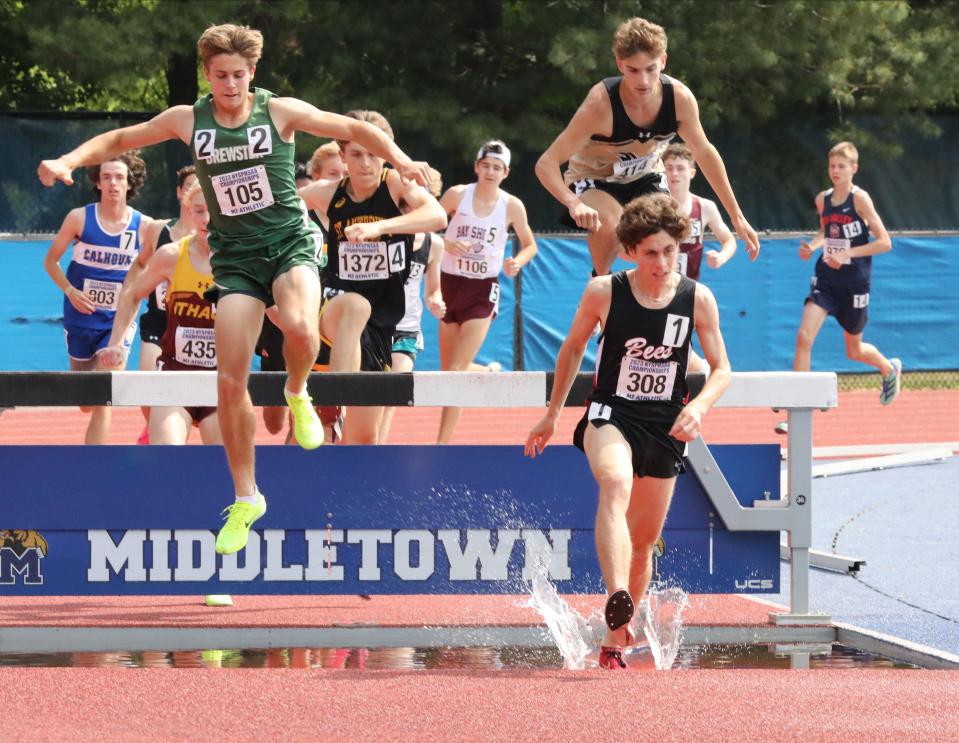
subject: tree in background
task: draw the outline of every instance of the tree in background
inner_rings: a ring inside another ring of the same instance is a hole
[[[867,161],[881,157],[893,164],[907,138],[939,136],[931,115],[955,109],[959,92],[959,10],[955,3],[913,0],[779,0],[765,3],[754,0],[649,0],[644,2],[575,0],[428,0],[388,1],[222,0],[190,3],[167,0],[0,0],[0,24],[6,29],[0,68],[0,107],[9,110],[158,110],[170,104],[193,102],[199,92],[194,40],[207,24],[231,21],[250,24],[264,31],[268,53],[257,69],[257,83],[279,94],[294,94],[326,109],[374,108],[388,115],[400,140],[438,166],[451,182],[470,177],[464,169],[478,143],[493,137],[508,137],[518,163],[512,187],[528,203],[535,227],[550,227],[553,208],[532,177],[532,162],[561,128],[593,82],[616,72],[610,49],[613,28],[627,16],[643,15],[665,26],[671,40],[667,70],[688,83],[698,96],[703,123],[726,155],[733,181],[746,202],[763,199],[788,177],[804,201],[821,183],[821,153],[827,140],[854,138]],[[775,209],[750,209],[765,226],[786,226]],[[304,159],[317,143],[304,140],[297,144]]]

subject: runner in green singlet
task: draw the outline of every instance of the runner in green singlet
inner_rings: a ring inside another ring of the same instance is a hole
[[[146,122],[98,135],[60,158],[41,162],[37,174],[47,187],[59,180],[71,186],[74,168],[102,162],[126,150],[178,138],[190,147],[203,191],[211,210],[209,243],[213,252],[212,267],[219,294],[215,333],[218,352],[218,412],[237,501],[227,509],[228,518],[217,539],[217,551],[228,555],[245,547],[251,524],[265,513],[266,502],[256,485],[254,459],[255,414],[247,391],[248,372],[266,305],[276,302],[288,373],[286,396],[293,414],[297,440],[307,449],[322,444],[322,429],[305,388],[319,345],[317,321],[320,299],[320,285],[316,265],[317,244],[298,204],[294,176],[294,132],[302,131],[316,136],[357,142],[393,164],[403,178],[429,185],[429,164],[413,161],[382,132],[370,124],[323,111],[298,99],[279,97],[251,85],[262,50],[262,33],[247,27],[228,24],[207,28],[197,43],[203,70],[212,92],[193,105],[174,106]]]

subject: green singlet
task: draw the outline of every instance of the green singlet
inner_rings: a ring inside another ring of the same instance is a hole
[[[314,229],[296,192],[293,143],[283,141],[269,113],[269,101],[274,95],[265,89],[253,88],[254,103],[248,120],[237,128],[225,128],[214,120],[211,94],[199,99],[194,106],[194,125],[191,150],[198,177],[210,212],[210,242],[213,274],[220,294],[245,293],[272,304],[272,284],[276,277],[296,265],[307,265],[316,268],[323,238]]]

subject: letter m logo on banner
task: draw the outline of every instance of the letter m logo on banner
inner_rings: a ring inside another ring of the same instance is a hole
[[[41,562],[48,550],[47,540],[36,530],[14,530],[2,529],[0,533],[0,585],[12,585],[16,583],[16,575],[22,576],[24,585],[42,585],[44,581],[41,566]]]
[[[27,548],[19,554],[12,548],[3,546],[0,550],[0,585],[11,585],[16,583],[16,575],[22,576],[24,584],[31,585],[43,585],[43,580],[41,565],[43,555],[40,548]]]

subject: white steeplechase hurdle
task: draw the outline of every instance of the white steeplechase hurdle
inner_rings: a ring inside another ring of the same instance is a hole
[[[772,616],[777,624],[827,624],[830,617],[809,612],[809,574],[812,531],[812,412],[838,407],[837,377],[832,373],[770,373],[736,372],[716,408],[770,408],[787,411],[789,425],[786,487],[782,492],[755,499],[750,507],[740,504],[705,442],[700,438],[688,445],[689,464],[728,530],[735,531],[786,531],[791,564],[790,612]],[[542,372],[509,372],[498,374],[458,372],[418,372],[404,373],[312,374],[308,387],[316,404],[531,408],[547,406],[552,388],[553,374]],[[136,372],[70,373],[44,372],[0,372],[0,407],[96,405],[129,406],[158,405],[213,406],[217,405],[216,372]],[[253,373],[250,382],[251,397],[255,405],[282,405],[283,373]],[[568,406],[583,404],[592,378],[581,373],[568,398]]]

